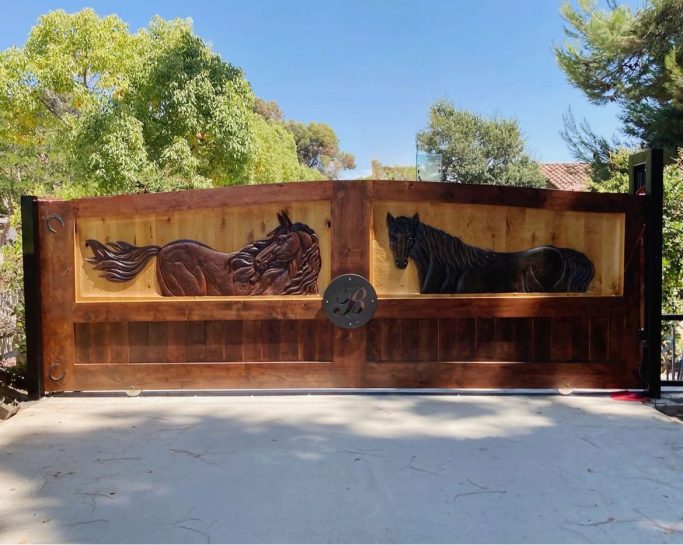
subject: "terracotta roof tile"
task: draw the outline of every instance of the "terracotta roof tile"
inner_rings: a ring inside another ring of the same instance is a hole
[[[540,165],[541,172],[547,180],[549,188],[570,191],[588,191],[590,179],[590,164],[586,163],[546,163]]]

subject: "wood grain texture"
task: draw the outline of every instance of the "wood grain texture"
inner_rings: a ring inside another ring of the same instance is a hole
[[[101,272],[86,260],[93,257],[93,247],[86,247],[86,241],[91,239],[104,243],[123,241],[138,247],[151,246],[163,246],[179,240],[193,240],[228,255],[263,237],[278,226],[278,214],[285,209],[292,221],[305,224],[315,231],[319,241],[321,267],[318,277],[318,289],[321,294],[330,280],[331,249],[330,226],[330,206],[329,202],[304,200],[300,202],[282,202],[267,204],[235,206],[218,206],[215,202],[208,208],[188,210],[182,209],[165,210],[161,213],[142,215],[134,215],[131,209],[128,214],[112,218],[108,207],[102,207],[99,216],[77,218],[76,296],[78,301],[100,301],[128,299],[163,299],[162,288],[159,283],[157,268],[160,256],[151,257],[142,271],[126,282],[112,282],[101,277]],[[201,252],[201,247],[190,245],[192,252]],[[210,252],[205,252],[214,259],[220,259]]]
[[[71,311],[74,299],[74,243],[75,221],[71,207],[68,202],[52,201],[38,201],[38,215],[40,250],[40,267],[42,306],[43,375],[45,392],[68,391],[74,388],[74,367],[76,356]],[[64,222],[63,226],[53,221],[54,233],[48,230],[46,220],[51,215],[58,215]],[[62,376],[61,380],[53,380]]]
[[[406,269],[400,270],[394,264],[389,242],[386,215],[411,217],[418,212],[421,223],[437,228],[459,238],[468,245],[500,252],[518,252],[542,245],[551,245],[561,248],[570,248],[584,253],[594,266],[595,274],[585,293],[577,296],[623,295],[624,228],[625,214],[616,212],[611,213],[524,208],[499,205],[481,205],[435,202],[374,201],[372,211],[372,249],[370,279],[379,295],[415,294],[420,293],[416,263],[411,258]]]
[[[369,274],[370,250],[370,201],[369,184],[353,182],[334,182],[331,207],[332,225],[332,237],[334,244],[332,250],[332,279],[343,274],[357,274],[367,278]],[[367,326],[349,331],[335,326],[333,333],[333,349],[335,365],[345,373],[347,378],[346,385],[350,387],[363,385],[362,376],[367,354]]]
[[[364,181],[231,188],[199,192],[90,199],[71,202],[39,201],[39,214],[59,213],[66,221],[62,234],[41,235],[41,290],[45,293],[43,310],[46,384],[47,391],[118,389],[399,387],[480,388],[636,388],[642,386],[637,375],[640,353],[636,332],[642,323],[643,252],[640,242],[645,210],[644,199],[626,195],[567,194],[552,191]],[[530,242],[562,244],[567,233],[602,265],[598,282],[603,292],[585,295],[529,295],[423,296],[407,293],[381,294],[375,318],[364,329],[344,330],[334,327],[322,312],[320,296],[163,298],[149,293],[156,288],[152,278],[130,289],[95,295],[82,267],[81,243],[87,232],[104,237],[130,236],[137,244],[184,237],[190,224],[197,239],[230,245],[267,229],[267,215],[286,208],[296,222],[294,209],[317,219],[327,235],[327,279],[347,272],[376,277],[379,254],[375,235],[382,207],[391,203],[407,211],[418,206],[469,221],[470,232],[481,232],[494,247],[517,248]],[[58,361],[68,373],[62,381],[49,381],[47,359]],[[467,208],[492,212],[476,215]]]

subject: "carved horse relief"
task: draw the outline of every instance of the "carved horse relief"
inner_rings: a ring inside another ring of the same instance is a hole
[[[233,253],[221,253],[200,242],[189,240],[177,240],[162,246],[150,246],[138,247],[122,241],[104,244],[96,240],[87,240],[85,245],[93,251],[93,257],[86,259],[100,272],[100,276],[112,282],[125,282],[131,280],[142,271],[149,260],[156,256],[156,276],[163,296],[249,295],[294,295],[318,293],[317,279],[321,266],[321,261],[318,238],[314,230],[304,224],[292,222],[284,211],[277,215],[279,225],[263,239],[254,242]]]
[[[549,246],[540,246],[517,252],[496,252],[468,245],[458,238],[421,222],[417,213],[412,218],[404,217],[394,218],[389,212],[386,217],[390,244],[396,267],[403,270],[407,267],[409,258],[413,259],[417,267],[420,290],[422,294],[529,292],[585,292],[594,276],[594,265],[583,253],[572,249]]]

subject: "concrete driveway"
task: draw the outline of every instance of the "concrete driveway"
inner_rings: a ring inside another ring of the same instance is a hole
[[[683,425],[648,406],[601,397],[573,396],[291,395],[287,396],[115,397],[59,397],[40,400],[0,425],[0,541],[18,543],[49,542],[162,542],[166,543],[253,542],[681,542],[683,538]]]

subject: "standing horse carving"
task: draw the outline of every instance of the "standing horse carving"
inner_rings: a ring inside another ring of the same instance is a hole
[[[594,276],[594,265],[584,254],[573,249],[550,246],[540,246],[517,252],[496,252],[468,245],[460,239],[445,232],[420,222],[418,213],[411,218],[403,216],[395,219],[389,212],[386,217],[390,244],[396,267],[403,270],[408,266],[408,258],[414,259],[417,268],[421,294],[527,292],[585,292]]]
[[[297,295],[318,293],[317,279],[321,266],[321,261],[318,238],[314,230],[304,224],[292,222],[284,211],[277,215],[279,225],[263,239],[254,242],[233,253],[219,252],[200,242],[189,240],[177,240],[162,246],[150,246],[138,247],[122,241],[104,244],[96,240],[87,240],[85,245],[93,250],[93,257],[87,259],[103,278],[115,282],[127,282],[140,273],[151,258],[157,256],[156,275],[163,296],[250,295]]]

